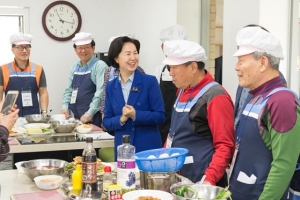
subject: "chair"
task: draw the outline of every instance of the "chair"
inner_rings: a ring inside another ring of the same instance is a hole
[[[100,149],[99,148],[98,155],[100,160],[104,162],[114,162],[114,147],[105,147]]]

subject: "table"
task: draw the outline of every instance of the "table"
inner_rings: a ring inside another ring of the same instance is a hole
[[[84,149],[86,145],[85,141],[67,142],[52,143],[46,144],[42,144],[36,143],[38,144],[23,145],[15,138],[12,139],[15,141],[10,141],[10,143],[15,143],[12,145],[10,145],[10,153],[22,153],[48,151],[52,151],[71,150],[75,150]],[[113,139],[110,139],[106,140],[94,140],[93,144],[94,148],[113,147],[114,145],[114,141]],[[59,136],[63,137],[64,136],[71,136],[74,134],[72,133],[63,133],[59,134],[55,134],[55,136],[59,137]],[[95,134],[98,131],[94,131]]]
[[[44,191],[40,189],[39,189],[31,179],[24,173],[19,173],[18,170],[2,170],[4,171],[0,171],[0,182],[1,188],[0,199],[3,200],[10,200],[11,195],[14,194],[28,193],[35,192]],[[67,197],[64,192],[65,192],[63,188],[61,187],[60,187],[55,190],[58,192],[63,196]],[[62,182],[68,182],[69,180],[65,172],[63,176],[64,178]],[[113,162],[109,164],[113,164],[116,168],[116,164],[117,163]]]
[[[4,200],[10,200],[11,195],[14,194],[26,193],[42,191],[44,190],[39,189],[32,180],[28,178],[26,174],[20,173],[16,170],[2,170],[4,171],[0,171],[0,175],[1,179],[0,178],[1,190],[1,194],[0,198]],[[57,191],[61,194],[67,198],[62,188],[58,188]],[[63,181],[67,181],[68,179],[65,175]]]

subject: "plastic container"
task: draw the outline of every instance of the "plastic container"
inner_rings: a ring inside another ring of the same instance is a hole
[[[76,166],[76,170],[73,171],[72,176],[72,182],[73,188],[71,189],[76,190],[81,190],[82,188],[82,172],[81,165],[77,164]]]
[[[111,167],[109,166],[105,166],[104,169],[104,173],[102,178],[103,182],[102,184],[103,188],[103,192],[107,192],[108,188],[108,186],[112,184],[114,182],[112,182]]]
[[[117,156],[117,183],[121,185],[123,194],[129,191],[135,190],[136,187],[135,182],[135,147],[130,144],[130,136],[128,135],[124,135],[122,140],[123,144],[118,146],[117,151],[118,155]]]
[[[159,148],[161,149],[156,149],[144,151],[135,154],[136,156],[136,163],[139,169],[145,172],[173,172],[177,171],[181,169],[185,161],[186,155],[188,152],[188,150],[184,148]]]
[[[34,178],[34,182],[36,183],[37,187],[43,190],[53,190],[58,188],[63,179],[63,177],[58,175],[41,175],[43,176],[38,176]]]

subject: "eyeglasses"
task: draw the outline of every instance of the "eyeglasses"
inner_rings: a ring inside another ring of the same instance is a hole
[[[25,51],[30,51],[31,50],[31,46],[27,45],[29,46],[15,46],[14,48],[18,49],[20,51],[24,51],[25,48],[27,50]]]

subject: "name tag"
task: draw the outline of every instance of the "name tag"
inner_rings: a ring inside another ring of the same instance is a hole
[[[32,97],[31,91],[22,91],[21,94],[22,99],[22,103],[23,107],[33,106]]]
[[[76,100],[78,92],[78,88],[74,89],[73,89],[71,96],[71,99],[70,104],[72,104],[76,103]]]

